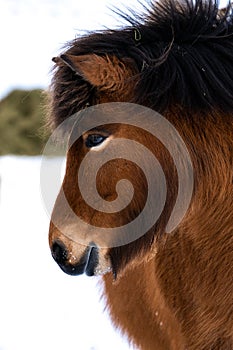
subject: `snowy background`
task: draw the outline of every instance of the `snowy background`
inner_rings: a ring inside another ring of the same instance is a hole
[[[49,219],[44,209],[40,191],[40,171],[41,157],[27,157],[5,156],[0,158],[0,175],[1,179],[0,202],[0,281],[0,350],[62,350],[66,349],[79,350],[123,350],[132,349],[124,338],[114,330],[108,317],[107,312],[103,312],[104,308],[104,303],[100,301],[101,291],[101,284],[99,278],[82,276],[72,277],[63,273],[52,259],[48,244],[48,231]]]

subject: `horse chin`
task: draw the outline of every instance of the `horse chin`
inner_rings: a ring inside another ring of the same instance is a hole
[[[98,265],[97,266],[93,268],[92,263],[87,263],[87,265],[81,264],[77,264],[73,265],[68,263],[64,264],[58,264],[62,271],[69,275],[73,276],[77,276],[82,274],[86,274],[86,275],[91,277],[94,276],[102,276],[112,271],[112,269],[109,265],[109,267]]]

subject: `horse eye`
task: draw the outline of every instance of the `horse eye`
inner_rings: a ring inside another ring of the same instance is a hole
[[[107,137],[99,134],[89,134],[85,142],[86,147],[90,148],[100,145],[106,138]]]

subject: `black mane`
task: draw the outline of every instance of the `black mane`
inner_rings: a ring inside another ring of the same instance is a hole
[[[220,11],[218,3],[212,0],[183,1],[163,0],[145,5],[145,13],[140,15],[135,13],[129,15],[121,13],[121,17],[128,21],[129,25],[119,30],[107,30],[95,33],[91,33],[85,36],[74,40],[68,44],[66,51],[73,55],[80,55],[94,53],[101,55],[112,54],[120,58],[129,57],[135,61],[139,71],[139,77],[135,98],[132,102],[144,104],[146,100],[150,107],[161,112],[168,108],[174,103],[191,110],[210,110],[214,108],[227,112],[233,112],[233,19],[232,6],[228,6],[225,11]],[[55,73],[52,85],[56,97],[53,106],[55,119],[59,121],[72,114],[92,100],[94,92],[91,87],[67,67],[59,67]]]

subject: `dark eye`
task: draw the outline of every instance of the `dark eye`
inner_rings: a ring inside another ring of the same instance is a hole
[[[99,134],[90,134],[86,139],[85,143],[86,147],[90,148],[100,145],[106,138],[107,137]]]

